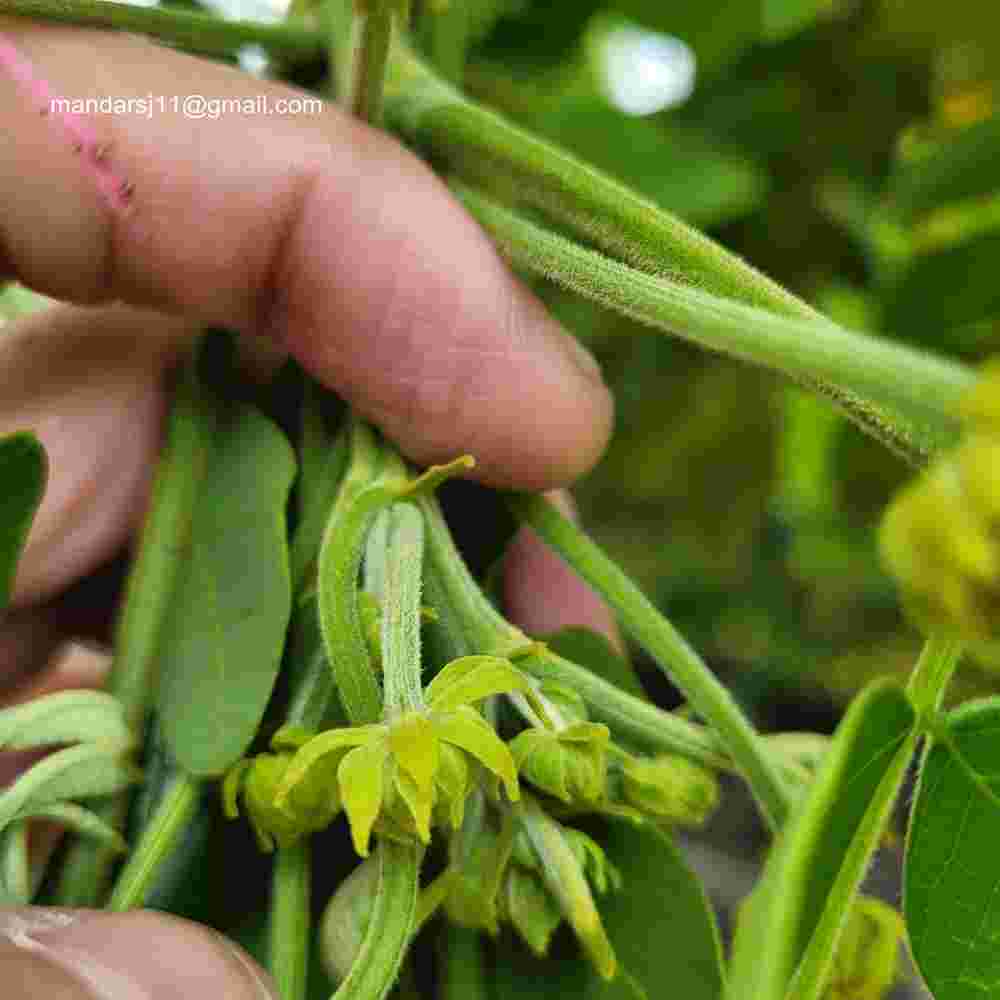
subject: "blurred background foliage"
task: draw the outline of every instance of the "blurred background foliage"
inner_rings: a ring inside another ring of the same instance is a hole
[[[974,362],[995,351],[1000,313],[1000,119],[995,103],[1000,70],[1000,6],[961,0],[944,9],[926,0],[729,0],[725,3],[671,4],[656,0],[451,1],[447,14],[423,19],[425,49],[445,72],[482,100],[584,157],[702,229],[844,324]],[[641,583],[766,723],[784,694],[839,705],[870,677],[909,671],[920,641],[899,612],[895,590],[879,567],[873,536],[882,508],[910,471],[821,402],[758,371],[644,330],[551,287],[538,288],[551,307],[598,355],[617,400],[616,435],[600,466],[575,489],[588,528]],[[987,659],[967,669],[955,697],[993,688]]]

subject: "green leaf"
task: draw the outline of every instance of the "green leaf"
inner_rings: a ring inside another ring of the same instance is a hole
[[[565,659],[585,667],[593,673],[636,697],[645,699],[645,693],[631,664],[613,648],[606,636],[585,626],[570,626],[548,635],[538,636],[552,652]]]
[[[32,895],[32,880],[28,846],[28,822],[21,821],[11,824],[0,836],[0,905],[8,906],[25,905],[30,903]]]
[[[794,973],[815,934],[825,938],[826,948],[808,986],[826,972],[845,914],[880,837],[917,739],[916,714],[904,690],[892,681],[879,681],[869,686],[855,699],[839,727],[815,782],[795,813],[785,837],[769,857],[762,880],[740,922],[736,936],[727,1000],[783,1000]]]
[[[970,234],[970,238],[952,245],[916,256],[899,280],[885,295],[885,322],[887,327],[923,341],[929,348],[941,345],[942,331],[1000,315],[1000,293],[996,280],[996,264],[1000,250],[1000,233],[995,229],[977,234]]]
[[[139,779],[139,771],[126,759],[131,743],[102,743],[83,744],[52,753],[20,775],[17,780],[0,794],[0,830],[25,811],[71,799],[108,795],[121,790]]]
[[[946,744],[934,741],[926,752],[909,824],[904,873],[904,912],[913,956],[927,984],[937,1000],[982,1000],[995,995],[1000,976],[1000,955],[995,944],[1000,931],[1000,903],[997,899],[997,844],[1000,840],[1000,807],[983,794]],[[948,714],[946,721],[951,738],[960,754],[994,792],[1000,791],[1000,698],[995,697],[964,705]]]
[[[118,831],[95,812],[70,802],[60,802],[27,807],[18,814],[17,819],[44,819],[56,822],[81,835],[103,843],[116,852],[124,852],[127,848],[125,840]]]
[[[89,742],[102,740],[125,743],[131,739],[131,734],[118,701],[109,694],[99,691],[72,690],[58,692],[0,711],[0,749],[24,749],[62,743]]]
[[[1000,185],[996,165],[1000,152],[1000,115],[995,115],[958,132],[952,133],[929,153],[897,166],[891,189],[894,208],[905,218],[912,218],[951,202],[979,197],[996,191]]]
[[[719,1000],[724,984],[723,952],[715,916],[703,886],[669,836],[649,826],[639,827],[620,821],[611,823],[601,841],[607,857],[623,875],[623,889],[599,897],[597,903],[602,921],[620,963],[619,976],[606,984],[586,961],[541,960],[497,950],[493,1000],[522,1000],[560,997],[593,1000],[635,1000],[644,996],[651,1000],[665,995],[665,984],[669,984],[670,995],[687,1000]]]
[[[43,497],[47,475],[47,465],[44,449],[35,434],[24,432],[10,435],[0,439],[0,483],[4,484],[0,496],[0,611],[8,604],[12,593],[16,568],[32,522]]]
[[[257,731],[277,677],[291,610],[291,587],[284,511],[296,467],[292,449],[279,429],[258,410],[239,404],[218,415],[207,474],[196,502],[189,549],[164,628],[160,666],[162,673],[161,710],[165,739],[180,765],[193,775],[220,775],[244,753]]]
[[[462,705],[470,705],[492,695],[514,691],[528,691],[532,687],[527,677],[507,660],[499,657],[473,655],[459,658],[447,664],[425,689],[425,698],[431,711],[447,712]]]

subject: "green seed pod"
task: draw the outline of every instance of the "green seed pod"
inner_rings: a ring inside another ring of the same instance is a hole
[[[718,783],[714,775],[704,768],[679,755],[664,755],[653,758],[627,758],[622,773],[622,791],[625,802],[642,812],[662,821],[687,825],[702,825],[716,807],[720,796]]]
[[[371,857],[358,865],[333,894],[324,911],[321,921],[319,935],[320,955],[325,968],[335,981],[342,982],[347,976],[359,952],[369,925],[378,887],[379,861]]]
[[[592,723],[575,723],[558,732],[537,728],[525,730],[512,740],[509,746],[520,773],[537,787],[569,805],[592,805],[604,798],[607,785],[607,748],[609,740],[609,731],[606,726]]]

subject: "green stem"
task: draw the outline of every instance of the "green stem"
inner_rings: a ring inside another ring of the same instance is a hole
[[[716,732],[747,781],[764,817],[775,831],[780,830],[792,805],[790,793],[764,742],[742,712],[730,693],[718,680],[684,639],[630,580],[597,546],[541,496],[510,494],[507,501],[516,517],[533,528],[543,540],[557,551],[577,573],[601,594],[617,614],[624,628],[642,644],[686,697],[692,707]]]
[[[440,960],[441,983],[440,987],[442,1000],[488,1000],[492,995],[486,971],[480,931],[449,924],[442,938],[443,955]]]
[[[646,274],[535,225],[473,190],[463,187],[457,190],[468,209],[488,230],[514,265],[540,274],[604,306],[646,324],[748,362],[772,368],[831,398],[850,418],[913,464],[924,464],[932,453],[950,443],[957,425],[954,413],[957,399],[974,382],[974,373],[964,366],[892,343],[843,329],[821,318],[795,318],[781,315],[684,284]]]
[[[357,580],[367,531],[372,517],[386,501],[375,485],[380,482],[384,456],[373,430],[353,414],[350,419],[350,456],[348,468],[324,531],[318,561],[318,603],[320,624],[327,658],[342,702],[352,724],[375,723],[382,717],[382,699],[361,625],[357,605]]]
[[[309,62],[322,59],[325,53],[325,39],[321,33],[303,23],[294,22],[264,23],[241,20],[224,20],[216,16],[172,8],[153,8],[132,6],[108,0],[0,0],[0,16],[11,16],[87,27],[112,29],[148,35],[187,50],[212,55],[233,55],[246,45],[258,45],[271,55],[292,63]]]
[[[955,637],[931,635],[925,643],[917,663],[908,681],[907,691],[918,714],[934,713],[940,708],[946,688],[956,668],[965,644]]]
[[[385,586],[382,623],[382,642],[385,708],[387,716],[422,708],[420,607],[424,537],[423,516],[411,502],[394,503],[387,511]]]
[[[311,872],[311,848],[309,839],[305,838],[294,845],[278,848],[272,878],[268,947],[268,967],[281,1000],[305,1000],[307,993],[307,978],[311,940],[310,886]]]
[[[199,487],[205,473],[210,444],[206,437],[205,396],[200,387],[197,366],[198,352],[194,351],[185,364],[170,412],[165,445],[157,464],[150,508],[143,527],[138,553],[130,571],[114,638],[114,656],[106,689],[119,700],[140,744],[145,717],[154,695],[157,647],[174,587]],[[115,858],[114,849],[88,838],[73,843],[62,866],[55,902],[62,906],[96,906],[105,892]],[[128,797],[121,794],[98,808],[98,814],[118,830],[124,826]]]
[[[285,723],[317,732],[322,728],[335,701],[335,681],[327,659],[320,627],[316,596],[312,596],[297,606],[291,629],[292,638],[290,698]]]
[[[547,651],[518,658],[518,666],[539,680],[565,684],[583,696],[594,719],[606,723],[618,737],[651,753],[678,753],[713,768],[732,768],[726,749],[714,732],[633,696],[581,666]],[[445,631],[451,657],[479,652],[502,656],[530,644],[529,636],[508,621],[496,610],[472,576],[453,541],[436,499],[426,496],[418,501],[425,518],[427,537],[427,577],[428,599],[439,617],[433,628]],[[802,768],[787,754],[769,748],[778,767],[792,779],[801,781]]]
[[[556,146],[534,136],[473,101],[440,79],[401,41],[390,53],[389,78],[386,112],[389,126],[460,175],[492,184],[504,181],[513,195],[548,214],[615,256],[656,274],[680,275],[711,291],[789,315],[816,316],[809,306],[701,233],[622,184]]]
[[[184,774],[177,778],[163,796],[119,876],[106,909],[119,912],[142,907],[154,885],[159,871],[172,854],[195,814],[203,791],[202,781]]]
[[[367,0],[369,9],[366,13],[357,15],[358,47],[355,56],[353,90],[350,99],[350,107],[353,115],[370,124],[380,125],[382,120],[384,89],[388,55],[392,36],[394,15],[392,0]]]
[[[379,881],[369,923],[358,955],[348,975],[334,995],[335,1000],[380,1000],[388,994],[395,982],[410,942],[417,909],[420,865],[424,849],[417,845],[396,843],[383,839],[378,842]]]

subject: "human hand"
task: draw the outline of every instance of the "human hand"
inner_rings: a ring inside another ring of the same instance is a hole
[[[0,434],[29,427],[38,433],[50,457],[51,479],[18,572],[13,610],[0,625],[0,678],[9,691],[35,661],[47,659],[65,624],[60,594],[116,554],[134,529],[144,507],[166,406],[161,377],[185,342],[206,325],[224,326],[278,346],[380,427],[418,464],[473,453],[480,481],[500,486],[546,490],[571,481],[594,463],[610,434],[611,403],[596,366],[505,268],[490,244],[429,171],[390,139],[331,109],[312,117],[228,117],[193,122],[168,111],[153,118],[96,116],[89,122],[101,146],[76,150],[58,115],[41,115],[28,90],[0,73],[0,131],[16,139],[0,148],[0,273],[68,303],[4,327],[0,340]],[[199,996],[210,991],[234,998],[270,995],[261,971],[209,929],[155,914],[120,915],[22,909],[0,912],[0,966],[6,983],[21,983],[19,996]],[[1,22],[0,26],[55,94],[67,97],[291,95],[294,91],[130,38]],[[571,623],[613,630],[606,608],[528,533],[514,541],[504,582],[512,615],[531,632]],[[39,683],[48,689],[98,680],[67,670],[65,658]],[[111,175],[130,185],[126,208],[103,197],[99,180]]]

